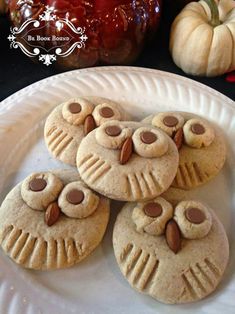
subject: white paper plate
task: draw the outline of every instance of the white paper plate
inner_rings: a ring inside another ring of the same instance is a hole
[[[199,114],[218,123],[224,130],[227,136],[229,144],[229,156],[224,169],[217,178],[204,187],[193,192],[203,200],[207,201],[215,210],[226,228],[229,237],[231,252],[230,263],[223,281],[215,293],[204,300],[191,305],[172,306],[164,305],[134,291],[122,276],[116,263],[113,253],[111,240],[113,224],[117,213],[117,205],[113,204],[112,217],[103,242],[91,256],[78,265],[70,269],[48,272],[30,271],[22,269],[16,265],[1,252],[0,257],[0,313],[4,314],[75,313],[176,313],[235,313],[235,196],[235,164],[234,160],[235,150],[235,105],[233,101],[213,90],[193,81],[178,76],[163,72],[139,68],[121,67],[104,67],[70,72],[45,79],[18,92],[1,103],[0,110],[0,202],[12,187],[32,171],[62,167],[63,165],[51,158],[48,154],[43,141],[43,125],[46,116],[54,106],[71,97],[87,95],[97,95],[111,98],[121,103],[127,111],[139,119],[157,110],[166,110],[170,109],[194,112]]]

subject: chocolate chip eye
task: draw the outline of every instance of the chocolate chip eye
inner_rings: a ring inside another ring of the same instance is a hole
[[[167,117],[166,115],[163,119],[163,122],[165,126],[170,127],[175,127],[179,122],[179,121],[176,117],[169,115]]]
[[[70,104],[69,105],[69,110],[72,114],[76,114],[80,113],[82,109],[80,104],[78,103],[72,103]]]
[[[138,155],[145,158],[154,158],[163,156],[167,151],[168,149],[168,143],[169,145],[168,137],[165,133],[158,129],[151,127],[141,127],[136,130],[135,131],[132,137],[134,148],[135,153]]]
[[[84,193],[80,190],[74,189],[70,191],[69,191],[66,196],[67,201],[71,204],[76,205],[82,203],[82,202],[84,199]]]
[[[196,124],[192,124],[191,129],[192,132],[197,135],[200,135],[205,133],[205,129],[204,126],[198,123],[194,123]]]
[[[210,146],[213,141],[215,137],[214,129],[213,128],[210,124],[210,123],[203,119],[199,118],[193,118],[189,120],[188,120],[183,127],[184,138],[184,142],[189,146],[195,148],[200,148]]]
[[[94,105],[89,101],[83,98],[73,98],[75,99],[71,99],[66,102],[62,104],[62,115],[65,120],[70,124],[73,125],[80,126],[84,123],[86,118],[90,115],[91,115],[94,109]]]
[[[143,209],[146,215],[150,217],[155,218],[161,216],[163,209],[162,211],[162,207],[161,204],[153,202],[149,203],[147,203],[144,207]]]
[[[161,112],[163,113],[159,113],[153,117],[152,121],[152,125],[153,125],[161,129],[165,132],[170,136],[171,136],[181,128],[183,127],[184,123],[184,117],[178,112]]]
[[[173,214],[173,206],[168,201],[161,197],[158,197],[153,200],[149,202],[145,203],[137,203],[132,213],[132,218],[138,232],[145,232],[151,235],[158,236],[164,234],[166,225],[168,221],[172,218]]]
[[[99,204],[99,197],[89,189],[80,181],[76,181],[67,184],[61,193],[58,199],[58,204],[62,212],[68,217],[81,219],[87,217],[93,213],[97,208]]]
[[[31,191],[35,192],[39,192],[43,190],[44,190],[47,185],[47,184],[46,180],[45,180],[41,178],[36,178],[32,179],[29,183],[29,187]]]
[[[113,125],[111,126],[109,126],[105,128],[105,130],[106,134],[112,137],[115,137],[121,134],[122,131],[120,127]]]
[[[155,142],[157,139],[156,133],[155,135],[154,133],[149,131],[144,131],[146,132],[142,132],[140,136],[143,143],[147,144],[151,144]]]
[[[189,208],[185,211],[185,215],[188,221],[195,224],[200,224],[205,221],[206,218],[205,215],[200,209],[196,208]]]
[[[204,204],[198,201],[188,200],[190,201],[183,201],[178,204],[175,209],[174,214],[174,219],[177,223],[180,229],[182,236],[187,239],[197,239],[205,237],[209,232],[211,228],[212,222],[212,216],[209,208]]]
[[[59,177],[54,174],[50,172],[37,172],[39,173],[34,173],[30,175],[22,182],[21,189],[21,194],[22,198],[27,205],[31,208],[37,210],[41,210],[41,211],[46,209],[50,203],[55,202],[58,197],[60,193],[63,188],[63,184]]]
[[[113,150],[121,149],[123,144],[127,138],[131,137],[132,133],[132,129],[126,126],[125,123],[120,123],[119,121],[113,120],[115,121],[108,121],[104,123],[99,127],[97,128],[95,133],[96,139],[98,144],[108,149],[115,149]]]
[[[106,102],[108,103],[103,103],[99,104],[95,107],[93,112],[92,114],[96,123],[97,126],[101,126],[104,123],[113,120],[119,121],[122,120],[122,116],[121,112],[118,107],[118,105],[111,102]]]
[[[100,115],[105,118],[110,118],[114,116],[114,111],[109,107],[102,107],[99,111]]]

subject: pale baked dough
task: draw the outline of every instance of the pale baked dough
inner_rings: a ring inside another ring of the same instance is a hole
[[[87,217],[93,213],[96,210],[99,203],[99,197],[92,191],[85,186],[82,181],[78,180],[80,181],[75,181],[68,184],[65,187],[61,193],[58,199],[58,204],[61,209],[61,211],[69,217],[74,218],[83,218]],[[73,189],[77,189],[81,190],[84,194],[84,201],[80,204],[74,205],[68,202],[66,198],[66,194]]]
[[[62,108],[62,115],[65,120],[70,124],[73,125],[78,126],[84,123],[85,118],[93,112],[94,108],[94,104],[90,101],[87,100],[83,98],[77,97],[79,98],[73,98],[68,101],[64,102]],[[76,114],[72,114],[69,109],[69,107],[71,103],[79,103],[81,107],[81,112],[80,112]]]
[[[169,141],[166,137],[162,132],[155,128],[144,127],[140,127],[134,132],[133,137],[134,151],[140,156],[148,158],[159,157],[163,156],[168,150]],[[141,136],[140,138],[141,133],[146,132],[146,131],[150,131],[156,135],[157,139],[157,141],[147,145],[141,141]]]
[[[102,118],[99,119],[99,112],[94,108],[103,104],[112,108],[116,115],[106,120],[111,120],[116,119],[125,120],[129,120],[129,116],[118,103],[105,98],[89,96],[91,97],[73,98],[55,107],[53,111],[47,117],[44,129],[44,138],[48,150],[53,157],[67,164],[74,166],[76,165],[76,153],[81,141],[84,137],[84,120],[89,114],[93,115],[98,125],[103,122]],[[71,114],[68,108],[71,103],[76,102],[78,99],[82,108],[81,112],[77,114]]]
[[[172,136],[172,134],[180,128],[183,127],[185,120],[184,122],[184,118],[180,113],[176,112],[162,112],[152,116],[152,120],[151,122],[153,126],[161,128],[164,131],[170,136]],[[163,123],[163,119],[168,116],[172,116],[178,119],[178,123],[173,127],[169,127],[167,126]]]
[[[146,203],[137,203],[133,210],[132,217],[133,220],[136,226],[137,231],[140,232],[145,232],[152,235],[160,235],[164,233],[166,225],[166,223],[169,219],[173,217],[173,206],[167,201],[163,198],[162,197],[158,197],[153,200],[151,200],[151,202],[155,202],[160,204],[162,207],[162,213],[159,217],[153,218],[155,217],[150,217],[145,214],[143,209]]]
[[[180,228],[182,234],[184,238],[191,239],[197,239],[205,237],[208,233],[211,227],[212,223],[212,217],[210,213],[210,211],[206,205],[200,202],[193,200],[189,200],[187,201],[183,201],[178,204],[175,209],[174,214],[174,218],[178,224]],[[188,221],[185,215],[185,210],[191,207],[200,209],[203,213],[204,213],[206,218],[205,221],[199,224],[195,224]]]
[[[203,119],[194,118],[189,120],[185,123],[183,127],[184,137],[185,143],[189,146],[195,148],[199,148],[210,146],[214,140],[215,136],[214,128],[206,121]],[[202,125],[205,129],[205,133],[200,135],[195,135],[191,130],[192,125],[197,123]]]
[[[61,180],[56,176],[52,173],[48,172],[41,172],[37,173],[34,173],[30,175],[22,182],[21,189],[21,194],[22,198],[27,205],[32,208],[36,210],[45,210],[50,203],[57,199],[59,194],[63,188],[63,184]],[[47,183],[47,185],[45,189],[39,193],[36,193],[30,190],[29,186],[29,182],[34,179],[38,179],[39,178],[43,178]]]
[[[167,142],[167,150],[163,156],[146,158],[141,156],[134,152],[128,162],[124,165],[120,164],[120,150],[116,149],[106,148],[97,141],[97,134],[100,134],[100,128],[102,129],[110,124],[105,123],[99,128],[92,131],[84,138],[79,147],[77,155],[77,165],[79,173],[86,184],[94,190],[112,199],[127,201],[146,200],[154,198],[164,192],[170,185],[175,176],[178,165],[178,151],[172,140],[164,132],[159,129],[157,130]],[[122,128],[125,127],[132,130],[133,135],[139,128],[146,127],[151,130],[153,127],[148,128],[145,124],[137,122],[127,122],[117,121],[114,123]]]
[[[92,114],[97,125],[98,126],[99,126],[108,121],[110,121],[110,118],[106,118],[101,116],[99,113],[99,111],[103,108],[107,106],[109,106],[109,102],[103,102],[95,107]],[[113,117],[112,115],[112,120],[123,120],[122,117],[121,113],[117,106],[118,105],[112,105],[112,109],[114,113]]]
[[[224,136],[223,136],[222,132],[217,125],[191,113],[179,112],[175,112],[180,115],[185,119],[184,129],[184,133],[185,140],[193,146],[201,146],[201,148],[192,147],[183,142],[183,144],[179,151],[179,167],[175,178],[172,184],[173,187],[175,187],[188,190],[204,184],[216,176],[222,168],[226,159],[227,149]],[[205,128],[208,124],[207,132],[202,136],[198,136],[196,137],[188,130],[191,125],[192,119],[205,125]],[[149,116],[142,120],[143,123],[151,124],[155,117],[160,115],[156,113],[156,115]],[[163,115],[169,115],[173,112],[167,112]],[[190,123],[187,123],[188,120]]]
[[[165,234],[159,236],[155,235],[151,235],[146,232],[139,232],[133,218],[133,214],[137,205],[134,203],[127,203],[120,212],[116,220],[113,232],[113,246],[116,259],[122,273],[132,287],[138,291],[148,295],[163,303],[176,304],[192,302],[202,299],[214,291],[220,282],[227,265],[229,256],[229,246],[227,237],[224,229],[221,223],[212,210],[208,209],[211,216],[211,227],[209,232],[205,237],[192,240],[181,237],[181,248],[176,255],[167,244]]]
[[[125,126],[124,125],[120,126],[121,132],[118,136],[111,137],[106,134],[106,128],[112,126],[119,124],[119,122],[114,120],[114,121],[107,122],[102,125],[98,128],[97,129],[95,134],[97,143],[98,143],[105,148],[112,149],[120,149],[122,145],[122,144],[128,137],[132,136],[133,131],[132,130],[132,129]]]
[[[69,267],[79,262],[87,256],[98,246],[102,239],[109,219],[109,202],[104,196],[96,196],[99,200],[95,210],[90,215],[83,219],[71,218],[62,213],[56,223],[49,227],[44,221],[44,216],[45,212],[33,209],[26,204],[21,195],[22,183],[19,183],[16,187],[11,190],[3,202],[0,208],[0,241],[3,251],[14,261],[18,264],[24,267],[33,269],[46,270]],[[64,186],[75,181],[80,181],[80,177],[76,171],[68,170],[60,170],[51,172],[60,179]]]

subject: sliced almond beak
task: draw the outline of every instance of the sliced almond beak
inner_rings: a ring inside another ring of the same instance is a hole
[[[181,147],[183,143],[184,134],[183,133],[183,128],[181,128],[177,130],[173,137],[173,141],[174,141],[178,150],[180,150]]]
[[[168,245],[168,246],[176,255],[181,248],[181,241],[180,230],[177,223],[174,219],[171,219],[167,222],[165,234],[166,236],[166,241]]]
[[[47,208],[45,212],[44,220],[47,225],[50,226],[51,226],[57,222],[60,216],[60,207],[59,207],[57,202],[52,202]]]
[[[126,164],[130,158],[133,152],[133,142],[131,137],[128,137],[123,143],[120,151],[120,155],[119,160],[122,165]]]
[[[88,115],[85,120],[84,123],[84,134],[86,135],[96,128],[97,126],[95,121],[92,115]]]

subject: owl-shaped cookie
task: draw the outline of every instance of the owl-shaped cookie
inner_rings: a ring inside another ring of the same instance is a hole
[[[194,200],[185,200],[174,204],[161,196],[147,202],[135,203],[127,203],[120,212],[115,223],[113,234],[113,244],[116,259],[121,271],[132,287],[139,291],[152,297],[159,301],[170,304],[194,302],[205,297],[215,290],[221,279],[227,265],[229,256],[229,247],[227,237],[224,228],[212,210],[202,202]]]
[[[107,121],[114,120],[127,120],[128,116],[121,107],[120,105],[106,98],[94,97],[87,97],[83,98],[73,98],[59,105],[51,112],[46,121],[44,131],[44,136],[46,145],[49,151],[52,155],[54,157],[65,163],[75,166],[76,164],[76,155],[78,147],[82,139],[92,130]]]
[[[178,151],[174,143],[171,138],[159,129],[142,123],[135,122],[111,121],[103,124],[98,128],[89,133],[80,144],[77,155],[77,166],[81,177],[87,185],[96,191],[112,199],[127,201],[143,200],[155,197],[165,191],[170,185],[175,176],[178,166]]]
[[[7,195],[0,208],[0,241],[3,251],[14,261],[24,267],[34,269],[44,270],[64,268],[71,266],[79,262],[92,252],[102,240],[109,218],[109,201],[105,198],[96,194],[92,191],[81,181],[79,176],[76,171],[66,170],[58,170],[58,171],[34,173],[28,176],[25,180],[20,183]]]
[[[146,123],[160,128],[170,136],[173,138],[179,150],[179,167],[177,171],[177,174],[173,182],[172,186],[184,189],[189,189],[194,188],[207,182],[217,175],[223,166],[226,158],[226,147],[224,138],[218,127],[205,119],[191,113],[179,112],[163,112],[147,117],[142,121]]]

